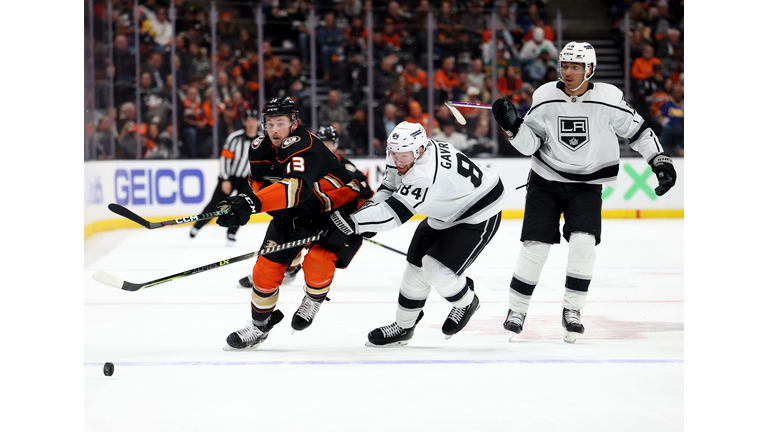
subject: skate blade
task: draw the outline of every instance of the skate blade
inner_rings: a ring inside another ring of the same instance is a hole
[[[512,332],[510,330],[509,335],[509,342],[512,342],[514,338],[518,335],[518,333]]]
[[[580,336],[580,333],[575,332],[571,332],[565,331],[564,341],[571,344],[574,344],[579,336]]]
[[[376,348],[391,348],[400,346],[404,346],[408,344],[408,341],[401,341],[388,344],[380,345],[374,344],[369,341],[365,343],[366,346]]]
[[[234,348],[228,345],[224,346],[222,349],[225,351],[253,351],[260,347],[261,343],[248,347],[242,348]]]

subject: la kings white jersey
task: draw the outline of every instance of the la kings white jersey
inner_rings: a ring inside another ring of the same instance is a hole
[[[631,148],[638,152],[648,161],[655,155],[663,151],[658,138],[634,109],[623,100],[623,93],[613,85],[602,83],[588,83],[588,89],[582,96],[574,97],[565,94],[563,82],[548,82],[534,91],[532,107],[526,115],[517,135],[509,141],[517,150],[526,155],[532,155],[532,170],[545,179],[559,182],[615,185],[619,169],[619,144],[617,135],[629,139]]]
[[[427,216],[429,225],[436,229],[445,229],[462,223],[471,224],[481,223],[501,211],[504,189],[500,178],[496,172],[477,165],[447,142],[430,140],[423,154],[405,175],[399,174],[392,158],[388,154],[386,162],[386,173],[381,185],[372,199],[373,204],[367,204],[350,216],[355,223],[356,232],[380,232],[395,229],[416,214]]]

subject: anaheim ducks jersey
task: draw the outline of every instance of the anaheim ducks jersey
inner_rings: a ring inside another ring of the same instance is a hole
[[[359,183],[335,155],[325,146],[321,140],[309,132],[304,126],[300,126],[288,136],[278,148],[274,147],[269,136],[260,136],[252,141],[249,152],[249,160],[251,172],[250,179],[252,188],[262,205],[262,211],[268,213],[274,217],[301,217],[308,218],[319,213],[331,211],[353,201],[358,197],[360,190]]]
[[[436,229],[445,229],[462,223],[471,224],[481,223],[501,211],[504,192],[503,185],[497,173],[487,168],[477,165],[447,142],[429,140],[424,153],[404,175],[399,174],[391,156],[387,156],[385,177],[373,198],[351,216],[358,233],[387,231],[400,226],[414,215],[419,214],[426,216],[430,226]]]
[[[615,185],[619,169],[620,150],[617,135],[630,140],[630,146],[648,161],[655,155],[663,151],[658,138],[634,109],[623,100],[623,93],[613,85],[602,83],[588,83],[588,90],[580,96],[571,96],[565,93],[564,83],[558,81],[544,84],[534,92],[532,107],[525,116],[517,134],[510,142],[521,153],[532,156],[532,170],[545,179],[559,182]]]

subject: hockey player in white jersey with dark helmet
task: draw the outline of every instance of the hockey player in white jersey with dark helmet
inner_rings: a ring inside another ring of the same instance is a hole
[[[368,346],[405,345],[413,337],[415,326],[424,315],[423,309],[432,287],[451,304],[452,308],[442,327],[446,339],[462,330],[479,307],[479,299],[475,293],[473,280],[465,276],[465,272],[496,233],[500,223],[504,188],[500,178],[496,172],[478,165],[448,143],[429,139],[423,127],[416,123],[402,122],[393,129],[387,140],[386,174],[377,192],[370,201],[349,216],[337,212],[332,215],[332,221],[343,235],[382,232],[397,228],[416,214],[426,216],[414,233],[407,255],[407,264],[400,287],[395,323],[372,330],[368,335]]]
[[[596,50],[587,42],[569,42],[560,53],[558,63],[559,81],[545,83],[534,92],[532,105],[524,119],[519,117],[514,106],[509,100],[499,99],[493,103],[492,111],[496,120],[509,136],[509,142],[523,155],[531,155],[532,165],[528,180],[521,240],[523,245],[519,254],[509,292],[509,310],[503,327],[511,333],[510,340],[522,330],[532,295],[552,245],[560,242],[559,217],[564,216],[563,236],[569,243],[561,323],[565,329],[565,342],[573,343],[584,331],[580,311],[585,305],[595,262],[595,250],[601,239],[602,185],[614,186],[619,172],[619,143],[616,135],[629,139],[630,147],[641,154],[657,176],[659,184],[654,190],[660,197],[675,185],[676,177],[672,159],[663,152],[658,138],[637,112],[624,101],[622,92],[613,85],[588,81],[596,74]]]

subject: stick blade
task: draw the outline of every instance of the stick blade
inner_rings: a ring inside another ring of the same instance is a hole
[[[149,222],[128,209],[118,204],[112,203],[108,205],[108,209],[114,213],[126,218],[147,228],[152,229]]]
[[[456,107],[447,103],[444,104],[449,108],[449,109],[452,114],[460,125],[466,125],[466,120],[462,114],[458,111]]]
[[[101,270],[97,270],[93,275],[93,279],[101,283],[121,289],[122,289],[125,281],[119,278]]]

